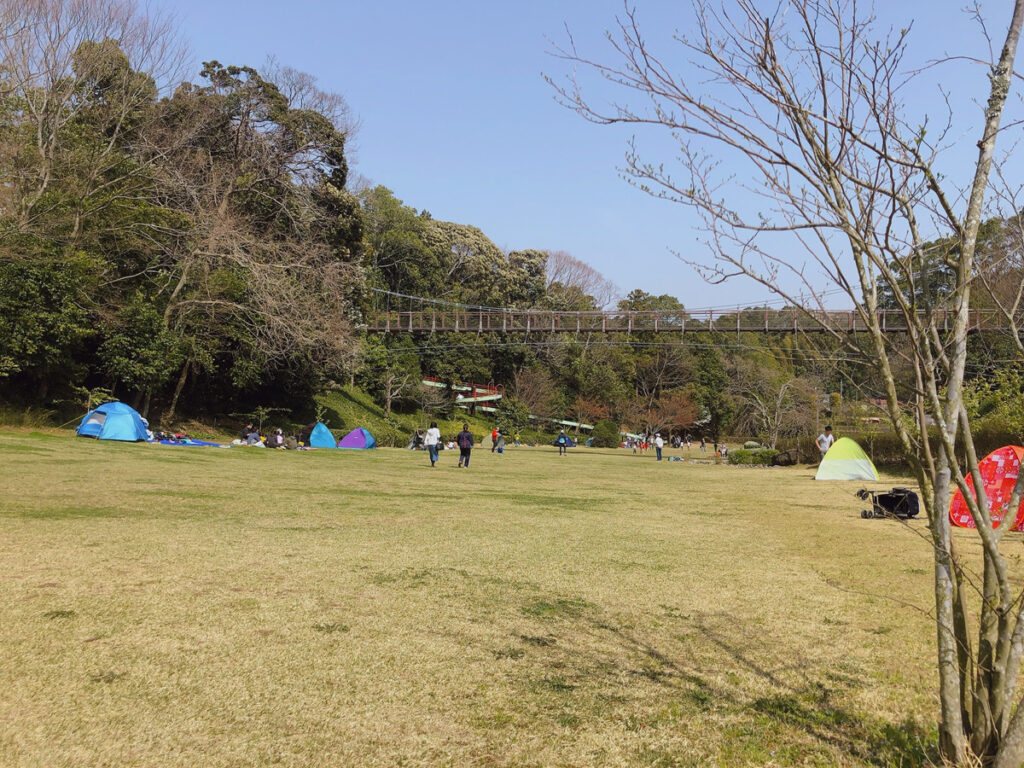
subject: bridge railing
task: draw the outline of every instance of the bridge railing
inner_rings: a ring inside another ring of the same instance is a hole
[[[682,334],[693,331],[780,332],[818,332],[826,328],[841,332],[866,331],[868,326],[856,310],[814,310],[758,308],[736,311],[703,310],[694,312],[658,310],[636,311],[591,311],[569,312],[526,310],[452,310],[374,311],[367,316],[366,329],[376,332],[407,333],[440,332],[513,332],[519,334],[537,332],[676,332]],[[971,310],[968,327],[973,331],[993,331],[1006,329],[1005,317],[993,310]],[[907,318],[899,310],[888,310],[877,313],[882,331],[907,331]],[[953,324],[953,312],[938,310],[935,318],[940,329],[948,329]]]

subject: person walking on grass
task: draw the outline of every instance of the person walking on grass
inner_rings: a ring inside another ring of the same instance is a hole
[[[430,426],[426,432],[424,439],[424,443],[428,451],[431,465],[433,468],[438,460],[438,446],[440,442],[440,433],[436,422],[431,422]]]
[[[456,437],[456,443],[460,450],[460,455],[458,465],[459,468],[465,467],[469,468],[471,451],[474,444],[474,439],[468,427],[468,423],[464,423],[462,430]]]
[[[559,434],[556,440],[556,444],[559,449],[559,455],[567,455],[568,440],[568,436],[565,434],[564,430],[560,430]]]
[[[492,429],[491,437],[492,441],[492,445],[491,452],[494,453],[496,449],[498,440],[498,436],[500,432],[496,427]]]
[[[832,432],[832,427],[828,425],[824,427],[824,432],[816,438],[815,443],[820,453],[820,456],[823,461],[826,453],[836,440]]]
[[[664,444],[664,442],[659,432],[655,434],[654,443],[657,457],[657,461],[662,461],[662,451]]]

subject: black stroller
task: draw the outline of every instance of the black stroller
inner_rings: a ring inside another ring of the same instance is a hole
[[[916,517],[920,512],[919,499],[916,493],[906,488],[897,487],[887,492],[862,489],[855,494],[862,500],[871,500],[872,508],[862,510],[861,517],[866,519],[893,517],[904,520]]]

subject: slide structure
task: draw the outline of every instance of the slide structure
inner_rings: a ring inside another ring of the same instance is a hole
[[[456,394],[455,406],[469,410],[473,414],[476,410],[493,413],[498,410],[494,405],[503,398],[503,391],[501,387],[493,385],[482,385],[470,383],[457,383],[450,387]],[[529,414],[530,420],[545,421],[574,429],[593,430],[593,425],[565,420],[552,419]],[[450,386],[434,378],[424,378],[421,384],[448,390]]]

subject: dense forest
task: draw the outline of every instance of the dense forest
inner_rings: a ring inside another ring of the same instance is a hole
[[[314,76],[274,63],[259,67],[211,62],[180,79],[174,27],[122,3],[99,0],[93,3],[5,2],[0,28],[0,402],[73,414],[105,398],[123,399],[163,428],[182,419],[281,407],[300,420],[312,413],[316,393],[343,384],[370,392],[387,409],[445,412],[453,402],[420,381],[492,383],[504,387],[506,416],[521,421],[529,415],[593,423],[604,418],[625,429],[749,435],[774,446],[781,439],[809,433],[851,403],[867,402],[880,392],[855,344],[823,336],[723,332],[682,338],[678,334],[456,333],[372,335],[361,329],[366,311],[409,295],[462,305],[541,310],[664,310],[685,316],[686,308],[672,296],[620,290],[582,260],[567,253],[536,250],[502,251],[477,226],[437,220],[405,204],[385,185],[350,185],[346,149],[355,123],[342,96],[320,90]],[[975,409],[998,411],[993,393],[1022,385],[1014,370],[989,379],[1002,355],[1000,338],[974,336]],[[935,247],[936,265],[921,282],[922,302],[943,292],[941,248]],[[1010,224],[991,221],[986,238],[991,249],[1011,247]],[[850,406],[849,417],[866,421],[867,411]],[[978,303],[998,299],[979,290]]]

